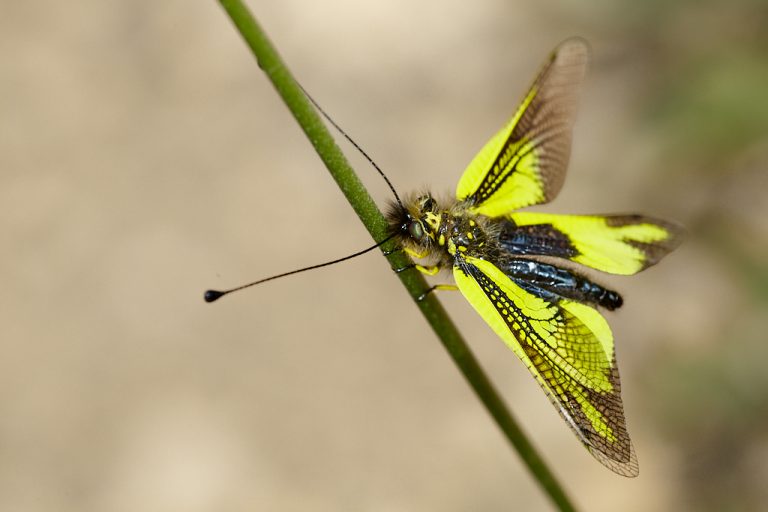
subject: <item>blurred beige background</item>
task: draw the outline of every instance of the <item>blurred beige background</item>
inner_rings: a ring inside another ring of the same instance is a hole
[[[550,510],[550,505],[489,419],[382,258],[374,253],[339,266],[278,281],[208,306],[201,293],[337,257],[372,243],[216,2],[52,2],[5,3],[0,10],[0,224],[2,230],[0,319],[0,511],[183,511],[308,510],[379,511]],[[759,510],[768,504],[768,346],[765,331],[768,296],[768,34],[765,2],[598,2],[587,8],[576,2],[378,2],[281,0],[249,3],[296,75],[342,126],[366,148],[403,192],[429,184],[435,192],[451,193],[465,164],[513,110],[547,53],[566,36],[580,35],[592,42],[594,58],[577,124],[572,162],[564,190],[547,212],[643,212],[682,221],[691,231],[687,244],[657,267],[632,278],[600,278],[625,294],[626,306],[609,316],[617,341],[628,421],[641,464],[641,477],[629,481],[613,475],[587,454],[516,359],[456,294],[444,294],[444,302],[506,399],[573,498],[585,510]],[[349,155],[381,205],[390,197],[380,179],[350,150]]]

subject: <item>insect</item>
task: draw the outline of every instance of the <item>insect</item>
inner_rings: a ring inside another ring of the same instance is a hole
[[[576,101],[589,59],[588,46],[582,39],[567,39],[551,54],[510,121],[490,139],[470,163],[458,182],[455,201],[442,202],[427,192],[389,205],[389,229],[410,255],[430,264],[413,266],[430,276],[442,269],[451,269],[456,284],[434,286],[438,289],[458,289],[491,328],[524,363],[574,433],[596,459],[619,475],[637,476],[638,462],[626,426],[612,332],[598,308],[615,311],[624,302],[619,294],[596,283],[574,268],[578,264],[608,273],[630,275],[652,266],[680,243],[682,229],[675,224],[639,215],[564,215],[516,211],[521,208],[552,201],[561,189],[569,157]]]
[[[401,201],[388,179],[362,149],[308,96],[324,116],[376,167],[396,196],[388,208],[389,239],[395,238],[409,255],[425,264],[414,264],[397,271],[414,268],[429,275],[451,268],[456,285],[438,285],[430,289],[458,289],[503,342],[520,358],[577,437],[597,460],[620,475],[637,476],[637,459],[626,426],[612,332],[598,308],[612,311],[622,306],[623,298],[616,292],[598,284],[577,269],[578,265],[613,274],[632,275],[653,265],[680,244],[683,230],[676,224],[640,215],[565,215],[516,211],[522,208],[552,201],[562,187],[569,158],[576,104],[589,59],[589,49],[585,41],[574,37],[560,44],[545,63],[514,115],[485,145],[466,168],[457,185],[455,201],[440,201],[427,192]],[[344,261],[375,249],[382,243],[343,258],[270,277],[226,291],[207,290],[205,300],[210,303],[229,293],[270,280]]]

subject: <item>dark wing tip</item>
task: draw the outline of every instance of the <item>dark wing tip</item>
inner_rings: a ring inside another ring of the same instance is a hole
[[[624,477],[633,478],[639,476],[639,466],[635,451],[630,441],[628,456],[623,458],[627,460],[619,460],[601,451],[595,447],[588,446],[589,451],[599,462],[612,471],[617,474]]]
[[[687,236],[687,229],[682,225],[676,222],[665,220],[661,220],[653,218],[649,218],[649,220],[666,230],[669,234],[668,238],[662,241],[651,244],[644,244],[643,249],[646,255],[647,259],[643,267],[643,270],[654,265],[682,244]]]
[[[590,44],[587,40],[580,36],[571,36],[561,42],[555,49],[552,54],[552,60],[565,59],[570,60],[576,57],[585,61],[588,61],[592,53]]]
[[[572,131],[582,87],[591,55],[590,45],[581,37],[572,37],[559,44],[533,84],[539,90],[530,117],[521,121],[521,129],[530,134],[540,147],[542,170],[541,178],[544,182],[545,202],[551,201],[557,196],[563,185],[571,151]]]

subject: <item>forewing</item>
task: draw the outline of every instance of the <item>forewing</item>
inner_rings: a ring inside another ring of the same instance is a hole
[[[537,77],[512,119],[491,138],[466,168],[457,186],[457,199],[470,201],[476,213],[492,217],[499,216],[521,207],[548,202],[556,196],[562,186],[570,154],[572,126],[579,88],[585,74],[589,55],[588,47],[585,41],[575,38],[564,41],[553,53]]]
[[[619,375],[615,362],[612,334],[604,318],[594,308],[566,300],[555,303],[544,300],[525,291],[514,283],[489,261],[471,257],[457,258],[453,273],[459,289],[480,315],[525,364],[562,416],[587,448],[599,461],[615,472],[627,476],[636,476],[638,472],[637,460],[626,428],[620,391]]]
[[[634,274],[655,264],[680,244],[683,234],[682,228],[672,223],[640,215],[563,215],[528,212],[518,212],[509,215],[510,224],[502,223],[498,241],[505,250],[514,254],[542,255],[563,258],[605,272],[624,275]]]

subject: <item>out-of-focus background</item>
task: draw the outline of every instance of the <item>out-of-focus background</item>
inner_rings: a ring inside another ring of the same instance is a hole
[[[0,273],[0,511],[549,510],[550,505],[487,416],[382,258],[374,253],[335,267],[277,281],[207,306],[201,293],[341,256],[372,242],[216,2],[111,2],[9,2],[0,9]],[[559,198],[545,210],[564,213],[641,212],[682,222],[690,231],[686,244],[658,266],[632,278],[599,278],[625,294],[625,307],[608,316],[616,335],[627,417],[642,469],[639,479],[626,480],[611,473],[587,454],[516,359],[456,293],[440,296],[506,399],[573,498],[584,510],[764,510],[768,501],[768,340],[766,336],[768,277],[768,9],[762,1],[702,2],[507,2],[381,2],[280,0],[251,3],[254,11],[303,85],[378,162],[402,192],[425,186],[449,195],[468,160],[513,111],[546,55],[564,38],[578,34],[592,42],[593,61],[580,110],[568,180]],[[347,151],[380,204],[390,197],[379,177],[352,151]]]

